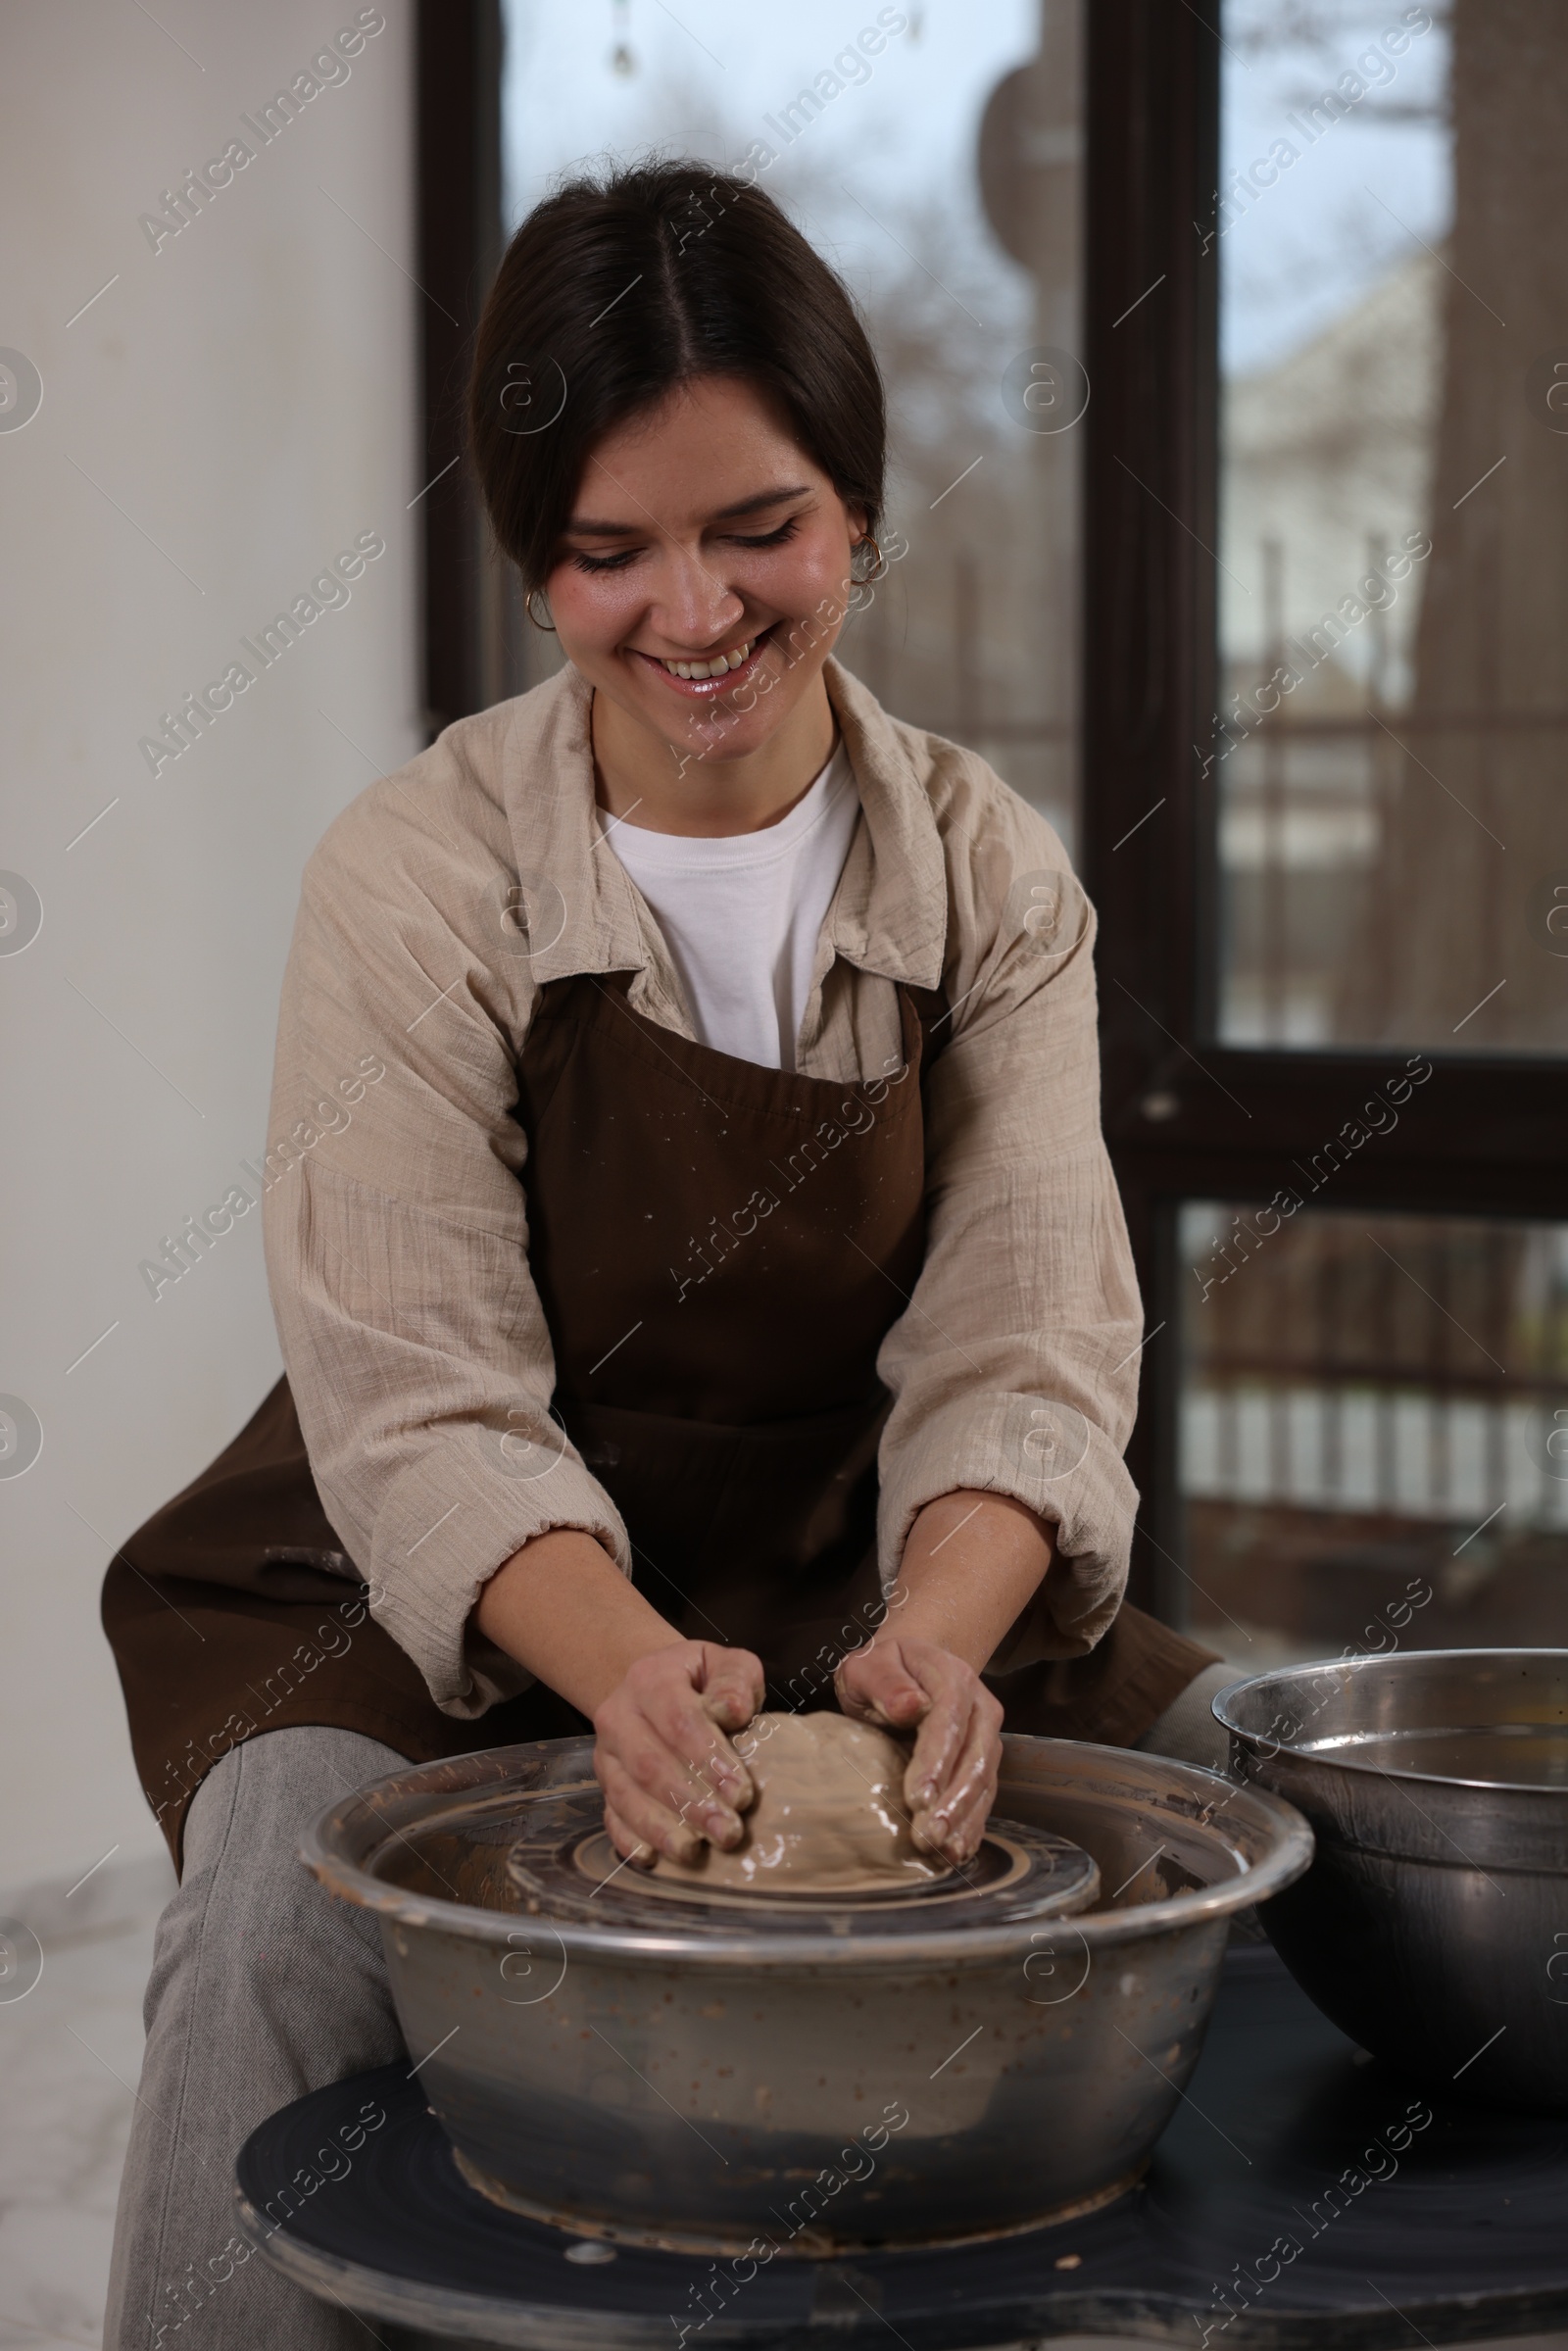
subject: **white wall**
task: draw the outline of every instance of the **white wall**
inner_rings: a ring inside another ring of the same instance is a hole
[[[185,1216],[220,1200],[264,1140],[278,983],[305,856],[341,806],[418,746],[416,335],[411,11],[404,0],[377,0],[384,26],[268,146],[240,125],[357,18],[357,0],[160,0],[155,13],[103,0],[9,1],[0,37],[0,208],[10,229],[0,340],[39,370],[43,403],[21,429],[0,430],[4,693],[0,697],[0,867],[23,875],[42,902],[42,929],[23,951],[0,955],[0,1385],[39,1417],[43,1450],[26,1474],[0,1478],[0,1884],[84,1870],[115,1843],[127,1856],[160,1844],[132,1765],[118,1680],[98,1620],[98,1590],[111,1549],[236,1433],[280,1370],[254,1210],[156,1303],[137,1268]],[[249,637],[365,531],[381,535],[387,551],[179,759],[151,774],[137,744],[183,696],[219,678]],[[154,252],[138,217],[239,135],[258,152],[199,217]]]

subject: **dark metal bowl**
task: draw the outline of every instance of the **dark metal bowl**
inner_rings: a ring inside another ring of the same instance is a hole
[[[1230,1734],[1233,1772],[1294,1803],[1313,1825],[1317,1854],[1310,1871],[1267,1908],[1263,1922],[1288,1967],[1324,2013],[1373,2054],[1398,2066],[1430,2090],[1536,2110],[1568,2111],[1568,1650],[1478,1648],[1345,1659],[1274,1672],[1223,1689],[1212,1709]]]
[[[396,1774],[332,1806],[314,1824],[301,1852],[325,1886],[380,1914],[394,1998],[420,2080],[469,2180],[497,2200],[578,2232],[689,2250],[811,2256],[883,2244],[954,2242],[1032,2226],[1106,2201],[1138,2179],[1198,2060],[1233,1913],[1273,1893],[1307,1866],[1311,1835],[1288,1805],[1197,1769],[1138,1752],[1009,1736],[997,1818],[1085,1849],[1100,1869],[1102,1907],[1071,1917],[1035,1909],[1001,1879],[965,1903],[941,1886],[905,1901],[745,1912],[636,1896],[617,1877],[601,1915],[583,1875],[542,1867],[540,1812],[554,1804],[564,1853],[596,1804],[587,1739],[484,1752]]]

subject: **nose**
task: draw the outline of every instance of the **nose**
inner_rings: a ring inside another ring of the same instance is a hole
[[[746,610],[744,600],[715,571],[697,550],[665,541],[649,617],[653,627],[668,642],[697,658],[731,631]]]

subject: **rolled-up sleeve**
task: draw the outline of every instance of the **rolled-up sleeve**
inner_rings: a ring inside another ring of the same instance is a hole
[[[629,1575],[631,1558],[620,1517],[550,1413],[555,1368],[546,1318],[529,1273],[515,1055],[533,1007],[527,955],[509,949],[502,917],[508,868],[505,813],[466,782],[440,745],[411,770],[362,798],[332,827],[309,862],[283,988],[269,1134],[264,1221],[269,1278],[286,1366],[322,1505],[370,1592],[370,1611],[418,1666],[439,1708],[468,1718],[528,1684],[527,1674],[467,1626],[482,1585],[524,1542],[554,1526],[594,1534]]]
[[[1126,1228],[1101,1129],[1092,910],[1057,837],[1042,817],[991,779],[947,812],[951,955],[946,979],[954,1034],[928,1077],[928,1246],[917,1288],[883,1346],[878,1369],[896,1399],[882,1440],[879,1543],[884,1587],[892,1585],[913,1517],[930,1500],[960,1488],[1006,1494],[1053,1524],[1058,1562],[1004,1648],[1006,1666],[1086,1653],[1110,1624],[1125,1587],[1137,1494],[1121,1455],[1135,1417],[1142,1313]]]

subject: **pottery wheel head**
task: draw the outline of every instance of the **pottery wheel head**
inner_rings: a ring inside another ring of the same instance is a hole
[[[759,1894],[841,1894],[913,1888],[950,1877],[951,1865],[915,1847],[904,1784],[914,1741],[830,1712],[800,1714],[763,1712],[732,1740],[758,1790],[755,1802],[743,1816],[745,1834],[739,1846],[727,1852],[706,1842],[692,1865],[660,1858],[653,1873],[661,1879],[722,1891]]]

